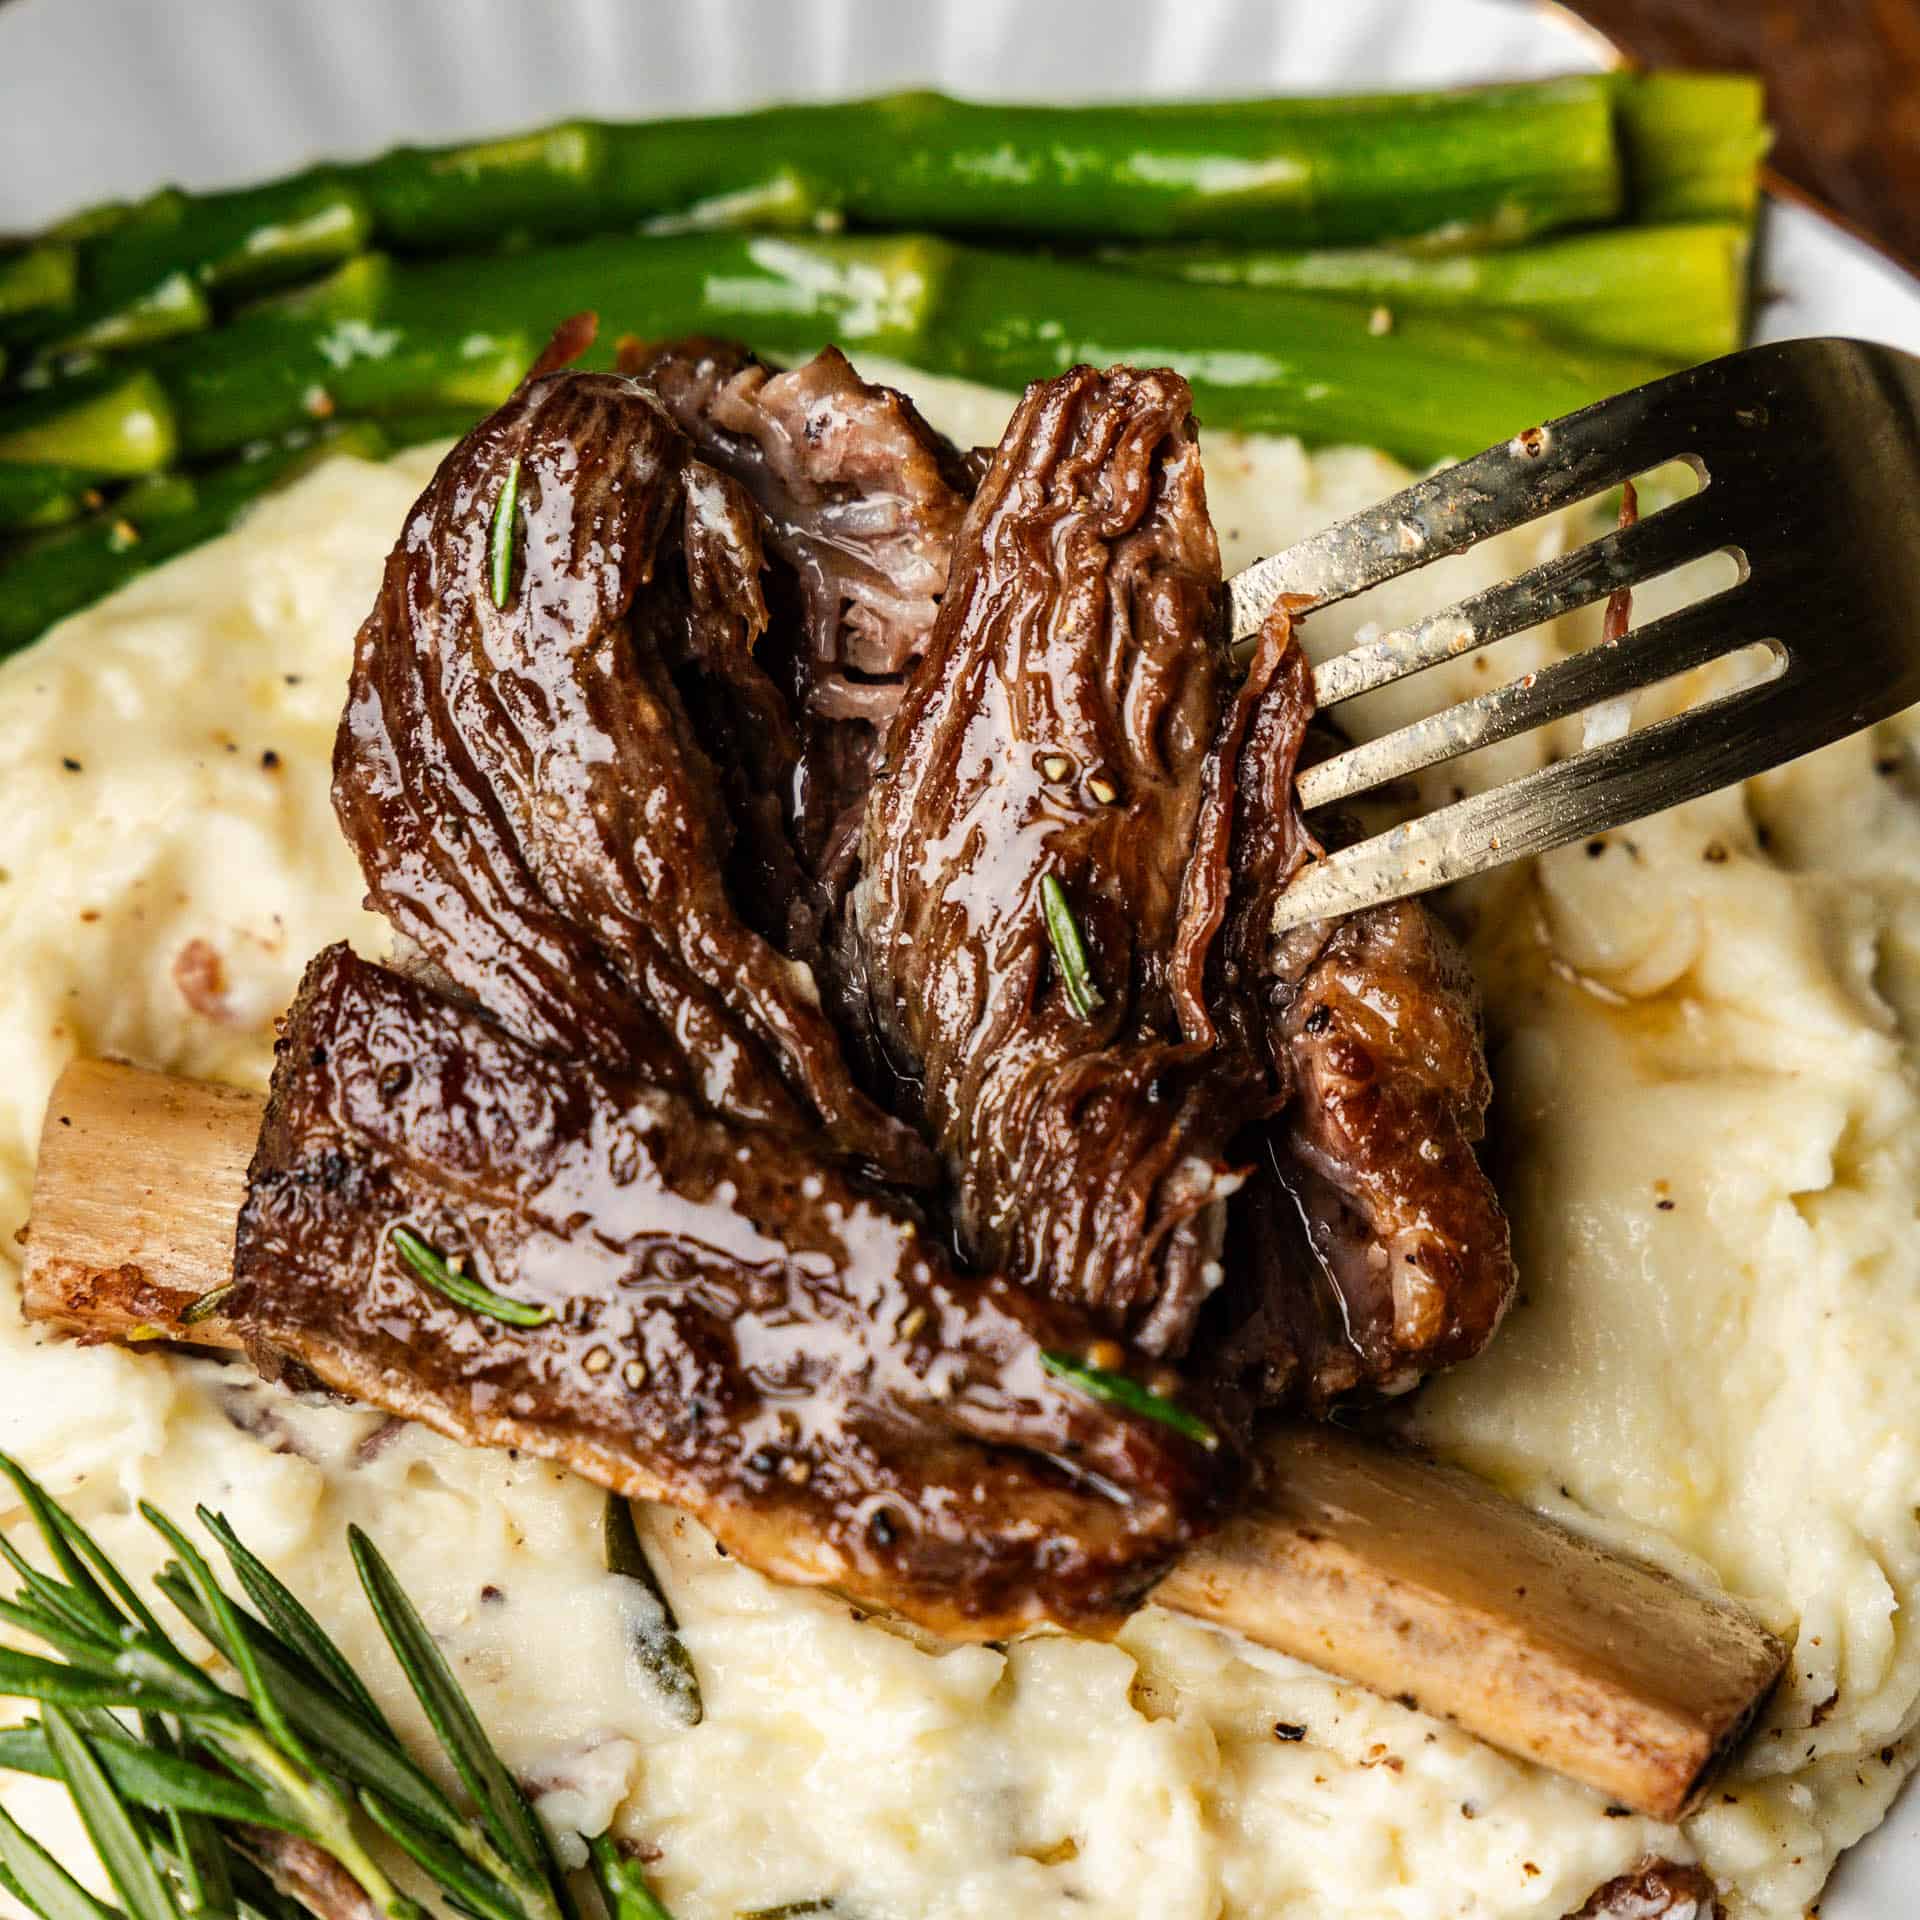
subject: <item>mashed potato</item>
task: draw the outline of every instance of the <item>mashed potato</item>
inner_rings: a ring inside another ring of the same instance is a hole
[[[1596,1798],[1413,1713],[1150,1608],[1111,1646],[1053,1636],[942,1652],[740,1569],[688,1521],[652,1514],[650,1537],[702,1679],[708,1716],[697,1730],[673,1721],[629,1648],[647,1601],[600,1566],[597,1491],[539,1462],[462,1449],[369,1412],[295,1401],[232,1367],[48,1342],[19,1321],[11,1268],[0,1258],[0,1435],[136,1569],[160,1558],[130,1503],[219,1507],[329,1624],[403,1725],[419,1725],[355,1587],[342,1533],[357,1520],[386,1548],[549,1821],[567,1834],[614,1825],[648,1850],[654,1882],[681,1920],[824,1895],[873,1920],[1063,1915],[1243,1920],[1555,1920],[1650,1851],[1708,1863],[1744,1920],[1798,1920],[1837,1852],[1878,1820],[1914,1759],[1920,1651],[1910,1616],[1919,1589],[1920,1153],[1914,1050],[1920,1019],[1920,805],[1893,729],[1754,785],[1487,883],[1465,901],[1495,1029],[1502,1175],[1522,1254],[1524,1301],[1487,1356],[1413,1402],[1405,1418],[1432,1444],[1602,1535],[1718,1576],[1800,1637],[1791,1682],[1723,1795],[1681,1831],[1611,1814]],[[353,634],[428,459],[335,462],[261,508],[244,530],[145,579],[0,670],[0,1247],[25,1214],[42,1103],[66,1058],[96,1051],[264,1086],[273,1021],[312,951],[337,936],[382,950],[326,800],[328,756]],[[1230,566],[1391,490],[1402,477],[1378,456],[1215,439],[1208,479]],[[1004,399],[914,379],[935,419],[967,441],[997,436]],[[1434,577],[1312,622],[1321,649],[1436,593]],[[9,1779],[1,1799],[28,1823],[84,1851],[52,1789]],[[1450,563],[1458,591],[1536,556],[1538,536]],[[1448,669],[1462,686],[1555,652],[1549,634],[1508,643],[1502,663]],[[1538,758],[1539,743],[1512,743],[1467,767],[1477,780]],[[1376,726],[1417,696],[1375,696]]]

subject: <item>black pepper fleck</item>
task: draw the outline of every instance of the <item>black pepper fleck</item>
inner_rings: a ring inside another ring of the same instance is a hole
[[[1676,1203],[1672,1198],[1662,1198],[1656,1202],[1657,1209],[1664,1212],[1675,1211]]]
[[[1307,1730],[1304,1725],[1281,1721],[1274,1724],[1273,1732],[1276,1739],[1285,1743],[1301,1742],[1305,1739]]]
[[[65,771],[77,774],[83,771],[82,763],[77,759],[70,756],[63,756],[61,764]]]
[[[1587,842],[1585,850],[1589,858],[1597,858],[1603,855],[1607,849],[1607,842],[1603,839],[1596,838]]]
[[[270,772],[278,770],[281,764],[281,757],[277,751],[270,748],[261,753],[260,764],[263,770]]]
[[[484,1605],[497,1606],[504,1603],[505,1597],[503,1590],[496,1585],[489,1583],[481,1587],[479,1597]]]

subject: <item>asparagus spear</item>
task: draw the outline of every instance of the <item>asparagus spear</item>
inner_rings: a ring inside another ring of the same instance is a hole
[[[49,241],[0,258],[0,329],[22,324],[36,316],[62,314],[73,306],[77,281],[77,261],[74,247]]]
[[[361,164],[322,167],[267,185],[192,196],[170,188],[131,208],[106,208],[66,223],[79,260],[78,324],[100,328],[175,275],[215,296],[285,284],[372,245],[404,253],[495,248],[617,230],[858,224],[1139,238],[1220,237],[1273,245],[1350,243],[1421,236],[1514,238],[1616,215],[1622,188],[1610,83],[1594,76],[1454,93],[1069,108],[977,104],[928,93],[634,124],[570,123],[492,141],[435,149],[401,148]],[[0,311],[0,340],[45,341],[47,327]]]
[[[15,466],[0,464],[0,535],[52,527],[68,523],[100,503],[101,494],[92,475],[66,467],[45,465]]]
[[[320,418],[471,408],[476,414],[502,401],[560,316],[592,306],[606,325],[590,365],[609,365],[617,334],[735,333],[774,357],[804,353],[829,340],[1016,390],[1079,359],[1173,364],[1190,377],[1208,423],[1381,446],[1415,463],[1474,450],[1529,423],[1655,375],[1660,362],[1547,339],[1523,324],[1410,313],[1383,336],[1370,332],[1370,304],[1218,286],[1190,286],[1175,300],[1142,276],[1098,266],[981,251],[924,236],[844,237],[702,234],[643,241],[598,240],[472,264],[354,263],[323,293],[235,320],[215,356],[184,340],[136,356],[171,402],[184,458],[201,461]],[[0,406],[0,459],[19,409]]]
[[[1635,218],[1653,223],[1700,219],[1752,222],[1759,197],[1759,164],[1772,140],[1763,118],[1763,91],[1757,79],[1743,75],[1662,72],[1613,76],[1622,145]]]
[[[166,474],[143,480],[86,522],[52,533],[0,556],[0,657],[18,650],[60,620],[106,596],[141,573],[228,530],[258,499],[298,478],[319,460],[337,453],[375,459],[392,450],[388,437],[371,423],[360,423],[259,452],[202,475]]]
[[[172,461],[177,448],[173,409],[161,384],[149,371],[134,368],[109,377],[93,376],[14,400],[0,414],[0,531],[46,526],[68,520],[85,510],[89,493],[103,482],[155,472]]]
[[[1734,351],[1744,336],[1748,247],[1746,227],[1726,222],[1621,228],[1548,239],[1511,249],[1436,255],[1381,248],[1282,251],[1203,246],[1105,249],[1100,258],[1112,264],[1198,283],[1342,296],[1385,306],[1391,318],[1410,310],[1518,313],[1555,333],[1687,365]]]

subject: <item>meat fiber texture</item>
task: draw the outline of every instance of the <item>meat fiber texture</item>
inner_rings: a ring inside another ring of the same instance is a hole
[[[1489,1095],[1470,980],[1416,906],[1268,951],[1275,899],[1316,847],[1298,818],[1291,778],[1312,694],[1283,609],[1244,673],[1221,637],[1219,561],[1186,384],[1172,373],[1081,369],[1032,388],[991,459],[969,463],[835,353],[778,376],[721,344],[632,353],[616,376],[539,370],[449,457],[409,518],[361,636],[335,756],[335,802],[370,892],[415,961],[413,980],[383,982],[342,953],[315,964],[286,1035],[239,1233],[233,1313],[256,1356],[477,1442],[521,1445],[696,1513],[752,1565],[848,1589],[950,1633],[1000,1634],[1027,1621],[1115,1622],[1235,1490],[1235,1453],[1256,1401],[1401,1387],[1487,1338],[1512,1292],[1504,1223],[1472,1151]],[[511,1293],[522,1319],[454,1310],[422,1288],[393,1236],[403,1230]],[[1304,1236],[1241,1235],[1243,1278],[1223,1294],[1232,1200],[1245,1188],[1256,1220],[1296,1207]],[[1060,1359],[1139,1377],[1177,1419],[1070,1382]]]

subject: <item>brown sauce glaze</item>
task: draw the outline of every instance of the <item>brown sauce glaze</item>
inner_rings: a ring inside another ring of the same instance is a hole
[[[724,885],[734,829],[713,758],[697,735],[674,669],[726,687],[737,725],[722,752],[788,758],[784,707],[752,655],[766,622],[758,516],[739,486],[699,461],[654,395],[631,378],[560,373],[534,380],[450,455],[414,510],[359,639],[335,761],[335,803],[369,882],[369,900],[425,958],[524,1037],[552,1049],[691,1078],[711,1105],[734,1118],[791,1126],[817,1116],[838,1151],[916,1185],[932,1176],[924,1143],[856,1088],[811,978],[743,922]],[[517,462],[519,499],[515,573],[504,606],[490,592],[488,550],[494,512]]]
[[[1199,999],[1197,979],[1175,980],[1176,933],[1209,750],[1234,672],[1218,630],[1219,563],[1185,383],[1171,373],[1081,369],[1028,390],[975,497],[927,656],[910,683],[868,806],[855,906],[878,1022],[897,1060],[924,1079],[926,1123],[947,1160],[957,1222],[969,1254],[1036,1289],[1085,1304],[1152,1353],[1182,1352],[1199,1302],[1218,1281],[1226,1199],[1241,1179],[1225,1148],[1263,1094],[1244,1057],[1181,1027]],[[1089,1014],[1075,1008],[1047,927],[1041,886],[1057,882],[1079,927],[1102,1004]]]
[[[1105,1407],[1042,1369],[1042,1349],[1085,1350],[1092,1335],[1084,1319],[1005,1283],[957,1271],[906,1204],[847,1178],[813,1138],[742,1125],[644,1077],[540,1053],[471,1008],[335,946],[314,961],[280,1041],[269,1110],[239,1227],[232,1315],[266,1371],[295,1362],[331,1387],[474,1443],[519,1445],[616,1489],[690,1510],[747,1563],[789,1580],[833,1583],[945,1633],[991,1637],[1046,1618],[1099,1631],[1113,1627],[1231,1491],[1232,1471],[1160,1424]],[[477,1281],[553,1318],[525,1329],[451,1303],[417,1279],[392,1245],[393,1227],[406,1226]]]

